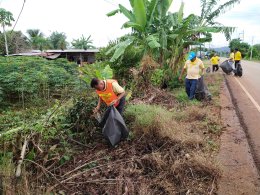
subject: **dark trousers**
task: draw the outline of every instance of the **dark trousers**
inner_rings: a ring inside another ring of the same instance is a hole
[[[219,65],[213,65],[213,72],[217,72],[219,69]]]
[[[185,80],[186,92],[190,100],[194,99],[197,86],[197,84],[198,80],[196,79],[188,79],[186,78]]]
[[[119,103],[117,107],[116,108],[121,115],[122,115],[124,110],[126,99],[125,101],[125,96],[122,98],[121,98]]]
[[[240,60],[235,60],[235,71],[237,68],[237,64],[241,63],[240,62]]]

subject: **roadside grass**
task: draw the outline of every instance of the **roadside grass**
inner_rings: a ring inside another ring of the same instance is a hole
[[[214,180],[220,177],[221,173],[219,166],[214,160],[213,155],[218,149],[217,141],[218,137],[218,133],[213,128],[214,125],[220,125],[218,120],[213,116],[210,115],[213,114],[212,110],[207,107],[203,108],[201,103],[197,105],[191,104],[186,104],[186,107],[181,110],[177,107],[169,110],[167,108],[156,105],[137,104],[128,106],[125,113],[126,118],[131,118],[132,120],[130,127],[136,139],[144,135],[150,135],[152,144],[152,139],[167,140],[163,143],[166,144],[171,143],[173,148],[177,148],[174,160],[172,159],[170,165],[165,156],[171,155],[171,150],[169,147],[166,154],[156,150],[150,155],[145,157],[149,159],[151,158],[156,162],[152,162],[158,167],[174,175],[179,179],[185,183],[185,187],[199,194],[204,194],[207,182]],[[171,187],[166,187],[164,183],[169,183],[174,182],[165,177],[163,187],[166,191],[166,194],[173,191]],[[196,186],[201,186],[200,191]],[[175,186],[179,184],[174,183]]]
[[[196,100],[192,101],[189,100],[185,92],[184,88],[180,88],[173,91],[174,96],[176,99],[176,104],[174,108],[163,107],[159,105],[139,104],[129,105],[126,110],[126,118],[131,118],[132,121],[130,125],[133,133],[135,135],[149,134],[157,134],[163,138],[168,138],[181,148],[177,158],[173,163],[168,171],[180,178],[192,189],[189,178],[186,174],[191,174],[193,179],[197,185],[204,186],[204,183],[199,179],[204,178],[210,178],[216,180],[220,177],[221,173],[218,163],[215,161],[215,157],[219,149],[220,143],[219,139],[222,129],[220,114],[219,98],[222,82],[223,84],[223,75],[218,73],[216,74],[209,74],[205,76],[205,81],[212,95],[212,101],[206,102],[201,102]],[[162,155],[159,151],[153,158],[156,156],[156,161],[160,166],[169,163],[162,158],[161,157]],[[198,191],[194,191],[200,193],[205,193],[205,191]]]

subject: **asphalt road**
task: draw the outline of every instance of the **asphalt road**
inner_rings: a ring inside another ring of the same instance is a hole
[[[260,104],[260,62],[242,61],[243,73],[243,77],[239,78],[239,80],[241,83],[253,98],[258,104],[259,106]]]
[[[247,136],[246,136],[259,174],[260,174],[260,63],[247,61],[242,61],[243,72],[243,76],[240,78],[229,75],[226,76],[227,83],[232,97],[232,100],[235,106],[237,114],[240,119],[240,125],[244,130]],[[235,126],[237,124],[231,124],[231,126]]]

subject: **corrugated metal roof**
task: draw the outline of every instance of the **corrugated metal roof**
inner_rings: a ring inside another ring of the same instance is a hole
[[[39,53],[30,52],[26,53],[22,53],[14,54],[10,54],[7,56],[42,56],[42,53]]]
[[[49,59],[53,58],[49,56],[57,55],[58,56],[63,53],[98,53],[99,51],[99,49],[90,49],[86,50],[82,49],[69,49],[67,50],[47,50],[43,52],[39,50],[33,50],[29,52],[24,53],[12,54],[8,55],[11,56],[40,56],[47,57],[47,55]],[[54,59],[58,57],[54,57],[53,59]]]
[[[68,49],[64,50],[47,50],[43,52],[52,53],[98,53],[99,51],[99,49],[86,49],[88,50],[80,49]],[[42,51],[38,50],[33,50],[30,52],[34,53],[38,53]]]
[[[50,59],[54,59],[58,58],[61,54],[59,53],[51,55],[44,56],[46,57],[44,58]]]

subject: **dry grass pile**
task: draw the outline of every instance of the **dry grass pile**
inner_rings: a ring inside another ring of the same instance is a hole
[[[207,136],[199,131],[191,133],[186,121],[196,122],[200,123],[208,118],[205,110],[195,112],[196,108],[189,110],[184,110],[185,114],[185,118],[176,118],[176,112],[171,112],[162,107],[151,105],[139,104],[137,105],[129,105],[126,111],[126,118],[128,118],[130,123],[132,134],[130,139],[122,142],[115,148],[108,148],[104,141],[100,141],[94,149],[86,149],[75,156],[72,160],[56,169],[52,172],[56,179],[51,179],[46,181],[50,191],[60,192],[67,194],[99,194],[184,194],[207,194],[216,192],[216,180],[220,176],[218,166],[212,162],[211,154],[204,152],[206,147],[205,140]]]
[[[136,97],[130,102],[133,104],[146,104],[155,105],[159,105],[168,109],[170,109],[176,106],[177,101],[173,94],[169,92],[166,90],[162,90],[158,88],[151,86],[150,87],[146,86],[147,87],[143,88],[142,92],[144,95]]]

